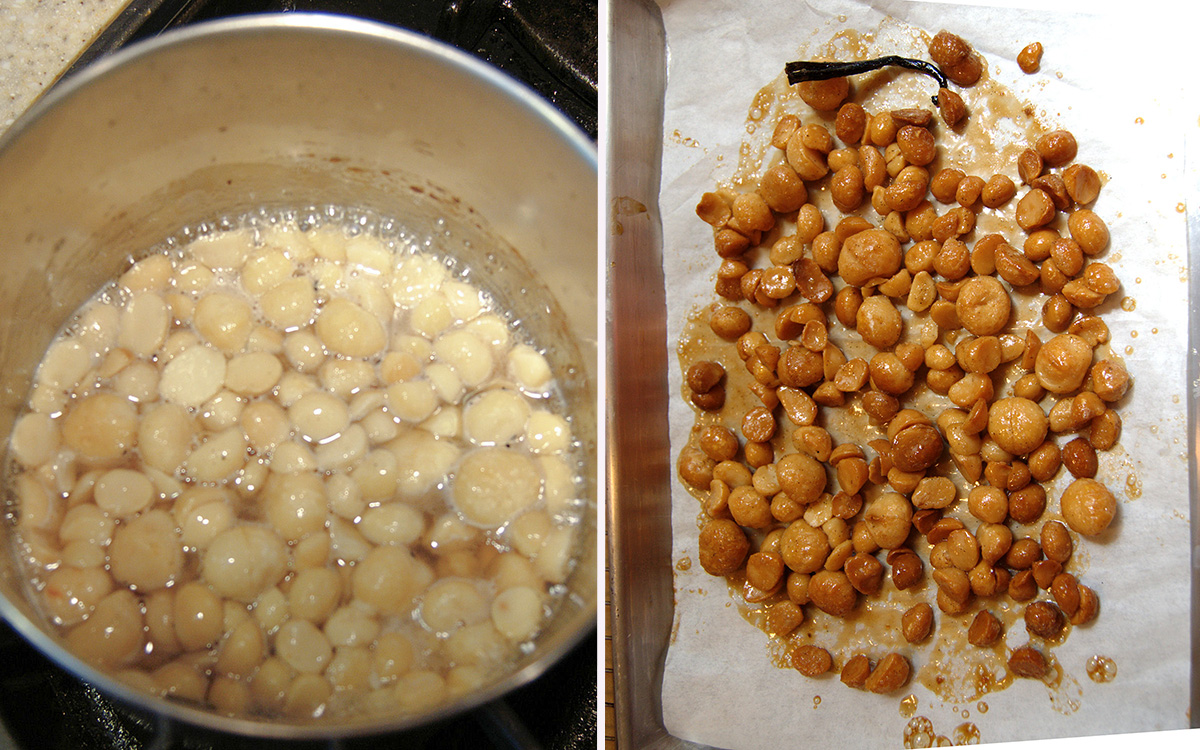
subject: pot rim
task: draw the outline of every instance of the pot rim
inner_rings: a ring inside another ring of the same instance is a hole
[[[478,79],[542,123],[596,173],[598,160],[596,145],[579,127],[528,86],[482,60],[442,42],[413,31],[365,19],[327,13],[293,12],[253,14],[195,23],[131,45],[93,63],[47,91],[0,136],[0,155],[51,110],[112,72],[166,49],[212,37],[288,31],[346,36],[391,45],[432,59],[465,77]],[[265,739],[310,740],[368,735],[409,730],[473,710],[539,677],[590,634],[594,637],[597,619],[595,596],[588,617],[574,617],[575,627],[551,641],[540,657],[494,684],[422,713],[370,717],[352,716],[337,722],[290,723],[284,720],[260,721],[228,716],[140,691],[76,657],[5,596],[0,595],[0,616],[48,659],[119,703],[156,716],[156,731],[163,732],[162,719],[177,721],[206,730]]]

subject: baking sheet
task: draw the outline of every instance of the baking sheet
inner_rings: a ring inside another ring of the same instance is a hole
[[[1120,413],[1124,422],[1122,448],[1102,457],[1099,476],[1119,497],[1119,527],[1109,542],[1085,544],[1088,568],[1082,580],[1097,589],[1103,606],[1100,618],[1053,650],[1066,673],[1056,689],[1029,679],[970,703],[946,703],[913,681],[904,691],[884,697],[848,690],[833,676],[813,681],[772,665],[764,635],[744,620],[731,603],[724,584],[695,565],[675,571],[675,618],[662,687],[664,725],[676,737],[719,747],[801,746],[808,741],[835,739],[853,745],[900,746],[912,718],[899,710],[902,696],[916,695],[915,717],[926,717],[936,737],[990,742],[1188,727],[1190,598],[1186,345],[1188,333],[1184,134],[1197,123],[1180,75],[1187,47],[1150,3],[1141,13],[1100,8],[1091,13],[921,3],[812,1],[796,5],[757,0],[713,2],[661,2],[669,52],[661,194],[667,298],[670,394],[682,392],[674,345],[690,310],[709,301],[715,264],[710,230],[693,213],[699,195],[736,174],[743,144],[770,136],[770,126],[746,132],[751,100],[783,67],[844,29],[895,34],[897,21],[934,32],[945,27],[967,38],[988,60],[990,75],[1033,104],[1041,121],[1076,133],[1083,160],[1102,170],[1108,180],[1094,208],[1108,223],[1113,238],[1104,260],[1115,268],[1132,303],[1106,314],[1114,352],[1122,356],[1136,382]],[[675,561],[696,561],[697,502],[675,481],[672,494]],[[670,404],[672,457],[685,442],[694,416],[678,396]],[[1040,73],[1026,77],[1015,65],[1016,52],[1035,39],[1047,48]],[[1085,673],[1086,660],[1100,653],[1114,659],[1119,673],[1111,683],[1093,683]],[[1154,75],[1125,63],[1143,53],[1154,59]],[[1022,628],[1008,636],[1013,646],[1026,642]],[[927,655],[927,647],[913,649],[915,666]]]

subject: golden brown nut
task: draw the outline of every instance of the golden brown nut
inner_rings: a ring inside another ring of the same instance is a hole
[[[895,556],[889,555],[888,561],[892,568],[892,575],[893,583],[897,589],[903,590],[917,584],[921,579],[923,575],[924,564],[919,556],[909,550],[896,550],[903,553]]]
[[[849,81],[845,76],[821,81],[810,81],[802,82],[796,85],[797,92],[804,101],[818,111],[836,111],[849,95]]]
[[[902,632],[906,640],[911,643],[917,643],[927,638],[932,630],[933,622],[933,608],[927,603],[921,602],[908,609],[901,617]]]
[[[784,637],[790,634],[804,622],[805,617],[803,609],[793,601],[785,600],[771,605],[767,610],[766,618],[767,632],[777,637]]]
[[[1035,144],[1035,148],[1042,157],[1046,165],[1052,167],[1062,166],[1075,158],[1078,146],[1075,137],[1067,130],[1057,130],[1046,134],[1039,138]]]
[[[1031,231],[1050,224],[1056,215],[1057,210],[1051,197],[1045,192],[1034,187],[1024,195],[1018,202],[1015,215],[1018,225],[1026,231]]]
[[[811,574],[821,569],[832,549],[827,535],[822,529],[810,525],[802,519],[796,519],[786,528],[780,538],[780,553],[788,568],[799,573]],[[809,592],[811,597],[811,583]]]
[[[1092,368],[1090,375],[1092,390],[1102,399],[1106,402],[1111,403],[1118,401],[1127,393],[1130,385],[1130,378],[1124,366],[1114,360],[1104,359],[1096,363]]]
[[[990,646],[997,642],[1003,633],[1003,627],[1000,621],[990,611],[981,610],[973,620],[968,629],[968,641],[973,645],[980,647]]]
[[[981,193],[981,199],[985,207],[994,209],[1002,206],[1010,200],[1016,193],[1016,184],[1005,174],[995,174],[986,183]]]
[[[1090,203],[1096,199],[1101,188],[1099,175],[1089,166],[1082,164],[1072,164],[1063,170],[1062,177],[1068,193],[1076,203],[1082,205]]]
[[[749,331],[751,326],[750,315],[740,308],[733,306],[720,306],[713,311],[709,323],[713,332],[726,341],[734,341]]]
[[[1043,525],[1041,532],[1041,545],[1047,558],[1065,564],[1073,552],[1073,542],[1065,526],[1060,521],[1050,521]]]
[[[812,457],[802,453],[794,453],[783,457],[776,464],[776,474],[783,492],[802,505],[807,505],[816,501],[825,489],[827,478],[824,466]]]
[[[883,571],[882,564],[872,555],[860,552],[847,559],[844,568],[847,578],[857,591],[868,596],[876,594],[881,590]]]
[[[1042,445],[1047,435],[1049,423],[1045,413],[1037,403],[1028,399],[1016,397],[1008,397],[994,402],[988,412],[988,433],[1002,449],[1016,456],[1027,455]]]
[[[1020,523],[1027,524],[1035,522],[1045,510],[1047,497],[1045,490],[1040,484],[1030,484],[1022,489],[1009,493],[1009,514],[1012,519]]]
[[[770,527],[774,522],[769,503],[766,498],[751,486],[742,486],[733,488],[727,501],[728,511],[738,525],[750,528],[763,529]]]
[[[879,694],[886,694],[896,691],[907,683],[911,672],[910,663],[902,656],[894,652],[888,654],[880,661],[864,683],[864,688],[871,692]]]
[[[863,689],[871,672],[871,666],[868,657],[862,654],[858,654],[849,659],[843,666],[840,677],[841,681],[849,687],[856,689]]]
[[[1070,620],[1073,625],[1083,625],[1093,620],[1098,614],[1100,605],[1098,597],[1092,589],[1086,586],[1079,585],[1079,592],[1080,602],[1078,610],[1072,615]]]
[[[687,386],[696,393],[707,393],[719,384],[725,375],[725,370],[719,363],[708,361],[703,361],[693,364],[688,370],[685,377]]]
[[[811,575],[808,593],[813,604],[826,613],[838,617],[844,617],[854,610],[857,603],[858,593],[850,582],[845,573],[838,571],[821,570]]]
[[[849,102],[842,105],[839,109],[835,119],[835,133],[842,142],[848,146],[858,144],[862,139],[866,128],[868,116],[861,105],[853,102]]]
[[[1060,573],[1053,580],[1050,589],[1052,595],[1060,608],[1067,617],[1073,617],[1079,609],[1081,599],[1079,584],[1075,577],[1068,573]]]
[[[872,501],[866,508],[863,515],[863,520],[871,537],[880,548],[893,549],[901,546],[907,538],[911,527],[913,508],[907,498],[897,493],[885,493]]]
[[[830,671],[833,666],[832,658],[828,651],[820,647],[808,644],[799,647],[791,652],[791,662],[793,667],[806,676],[811,677],[817,677]]]
[[[1035,372],[1042,387],[1052,393],[1063,394],[1072,392],[1082,385],[1092,364],[1092,350],[1085,340],[1072,334],[1059,334],[1042,345],[1035,360]]]
[[[855,328],[865,342],[881,350],[893,347],[903,334],[903,320],[898,310],[886,296],[878,294],[863,300],[856,313]]]
[[[1036,72],[1040,68],[1040,63],[1044,50],[1043,45],[1039,42],[1033,42],[1023,48],[1017,57],[1018,64],[1021,70],[1027,74]]]
[[[681,479],[694,488],[702,490],[708,490],[714,477],[714,470],[717,465],[716,461],[706,455],[700,448],[693,445],[684,447],[680,452],[677,467]]]
[[[1008,661],[1009,670],[1019,677],[1034,678],[1043,678],[1049,669],[1045,657],[1040,651],[1028,646],[1024,646],[1014,650]]]
[[[1088,440],[1081,437],[1069,441],[1061,450],[1063,464],[1075,478],[1094,478],[1098,470],[1098,459],[1096,451]]]
[[[794,169],[785,163],[781,163],[766,171],[760,181],[759,193],[771,210],[781,213],[789,213],[797,210],[806,203],[808,195],[806,186]]]
[[[904,157],[909,164],[924,166],[933,161],[937,154],[937,147],[932,133],[926,128],[913,125],[905,125],[897,132],[896,141]]]
[[[1116,514],[1116,499],[1105,485],[1095,479],[1081,478],[1072,482],[1063,493],[1060,503],[1063,517],[1069,527],[1078,533],[1088,536],[1092,536],[1102,533],[1110,525]]]
[[[732,216],[731,208],[727,200],[722,196],[713,192],[705,192],[696,207],[696,213],[705,222],[715,227],[722,227]]]
[[[711,575],[724,576],[734,572],[740,568],[749,551],[750,543],[742,529],[733,521],[726,519],[715,519],[708,522],[701,531],[699,537],[699,557],[702,568]]]
[[[979,80],[982,72],[982,63],[967,42],[960,37],[943,29],[931,41],[929,47],[930,55],[951,81],[961,86],[971,86]]]
[[[894,466],[904,472],[921,472],[934,465],[940,460],[944,447],[942,436],[935,427],[925,424],[914,424],[899,431],[893,439],[890,452],[890,456]]]
[[[952,128],[959,124],[967,115],[965,104],[961,96],[955,92],[945,88],[940,88],[937,95],[939,113],[946,125]]]
[[[1042,174],[1043,166],[1043,162],[1041,156],[1033,148],[1026,148],[1018,157],[1017,163],[1018,169],[1018,173],[1023,183],[1030,184]]]
[[[959,319],[967,330],[977,336],[988,336],[997,334],[1007,325],[1011,312],[1011,301],[1006,290],[998,280],[990,276],[976,276],[967,281],[959,291],[955,306]]]
[[[873,279],[880,278],[889,278],[899,270],[902,264],[903,257],[898,240],[891,234],[881,229],[871,229],[853,235],[843,243],[838,259],[838,273],[846,283],[855,286],[862,286]]]
[[[1057,638],[1061,633],[1066,621],[1061,610],[1055,604],[1045,601],[1038,601],[1030,604],[1025,608],[1024,619],[1027,631],[1034,635],[1051,640]]]
[[[1086,255],[1094,256],[1107,246],[1109,239],[1109,231],[1104,221],[1090,209],[1078,209],[1070,214],[1068,221],[1068,228],[1072,237],[1080,246]]]
[[[986,523],[999,524],[1004,522],[1008,514],[1008,499],[1004,491],[998,488],[989,486],[976,486],[968,494],[968,510],[973,516]]]
[[[848,213],[858,208],[863,201],[865,192],[863,174],[857,165],[851,164],[838,169],[834,174],[829,185],[831,197],[836,207],[844,213]]]

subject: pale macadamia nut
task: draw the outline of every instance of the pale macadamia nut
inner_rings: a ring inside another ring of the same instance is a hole
[[[137,411],[134,404],[111,393],[100,392],[84,398],[69,411],[63,419],[62,431],[63,443],[69,448],[86,457],[97,460],[108,460],[118,458],[135,445],[137,434]]]
[[[188,348],[171,359],[164,368],[159,383],[159,391],[162,398],[168,402],[191,408],[199,407],[218,392],[225,383],[227,360],[218,350],[199,344]]]
[[[472,451],[464,456],[457,469],[452,489],[453,506],[470,521],[481,526],[493,528],[500,526],[537,502],[541,493],[541,477],[535,463],[523,454],[511,449],[502,447],[484,447]]]
[[[174,521],[164,510],[149,510],[117,528],[108,549],[110,571],[117,582],[131,586],[140,591],[153,591],[167,586],[175,581],[181,573],[184,562],[182,544],[177,533]]]
[[[396,251],[365,215],[348,221],[349,232],[329,221],[301,231],[298,217],[253,217],[256,228],[206,229],[193,241],[138,260],[104,296],[86,304],[39,366],[29,412],[16,418],[11,442],[17,524],[44,610],[78,655],[137,687],[240,715],[314,717],[327,711],[396,710],[393,683],[410,677],[420,695],[405,704],[416,709],[477,686],[515,660],[553,613],[578,551],[576,524],[583,507],[573,419],[563,411],[550,356],[518,336],[490,296],[430,253]],[[416,651],[408,636],[384,630],[415,619],[449,638],[419,647],[438,666],[413,672]],[[740,200],[730,218],[765,229],[774,220],[768,203],[753,193]],[[509,562],[497,578],[490,562],[500,554]],[[795,202],[795,191],[772,199]]]
[[[504,445],[512,442],[525,433],[531,414],[531,408],[527,400],[519,393],[510,389],[500,388],[485,392],[468,401],[463,411],[463,427],[465,436],[473,443],[479,445]]]
[[[114,469],[99,477],[93,489],[93,495],[96,505],[107,513],[117,517],[126,517],[134,515],[149,506],[157,494],[150,480],[142,473],[129,469]]]

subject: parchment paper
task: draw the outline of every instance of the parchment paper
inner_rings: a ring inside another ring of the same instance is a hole
[[[674,559],[693,563],[675,572],[676,615],[663,683],[664,726],[677,737],[725,748],[806,747],[815,741],[849,747],[901,747],[910,718],[900,714],[900,697],[916,695],[915,715],[929,718],[935,734],[962,741],[966,721],[978,727],[978,740],[989,742],[1183,728],[1188,725],[1190,583],[1186,432],[1187,278],[1184,135],[1196,131],[1197,115],[1178,74],[1188,50],[1183,27],[1150,5],[1135,3],[1090,14],[923,3],[747,0],[696,2],[662,0],[669,54],[661,189],[672,393],[682,392],[675,346],[689,311],[711,302],[715,267],[711,230],[693,212],[700,194],[734,175],[742,142],[769,138],[769,126],[747,134],[748,111],[756,91],[778,76],[783,66],[847,28],[868,32],[895,28],[889,17],[934,33],[944,27],[965,37],[985,56],[991,76],[1012,88],[1048,126],[1070,129],[1080,141],[1080,160],[1096,166],[1108,179],[1094,208],[1108,223],[1112,239],[1104,260],[1115,268],[1133,305],[1106,313],[1114,353],[1122,356],[1136,384],[1119,412],[1125,424],[1120,448],[1101,456],[1099,476],[1118,496],[1118,520],[1108,542],[1083,545],[1088,562],[1084,579],[1102,598],[1101,617],[1052,650],[1066,673],[1057,689],[1025,679],[978,702],[947,704],[915,681],[898,694],[880,696],[848,689],[833,675],[816,681],[770,664],[766,636],[739,616],[722,581],[706,574],[697,562],[697,502],[676,482],[673,491]],[[692,410],[678,397],[670,404],[673,462],[693,422]],[[1040,73],[1025,76],[1015,63],[1017,53],[1031,41],[1041,41],[1046,49]],[[1117,679],[1100,685],[1087,678],[1085,663],[1099,653],[1114,659]],[[1007,635],[1013,647],[1028,641],[1023,627]],[[914,648],[917,666],[924,651]]]

